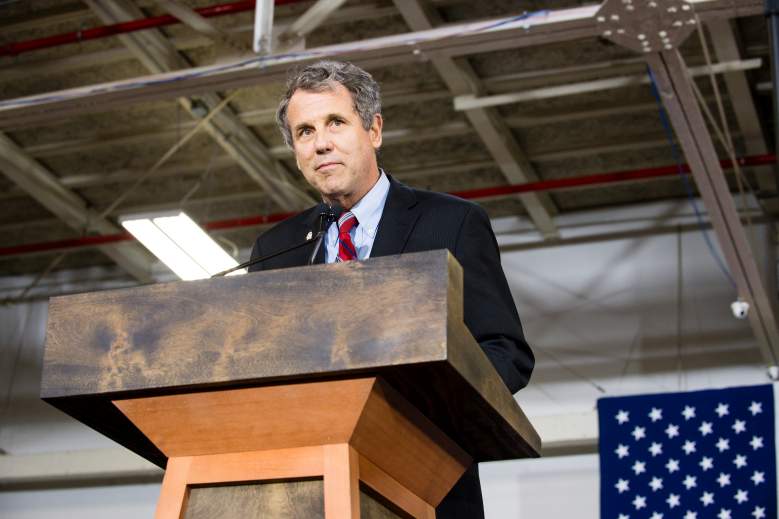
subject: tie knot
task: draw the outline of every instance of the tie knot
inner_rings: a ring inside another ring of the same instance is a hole
[[[346,212],[339,218],[338,222],[339,234],[349,233],[358,223],[356,216],[351,212]]]

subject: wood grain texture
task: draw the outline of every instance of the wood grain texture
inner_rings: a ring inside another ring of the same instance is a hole
[[[416,495],[406,488],[380,468],[363,456],[359,457],[360,480],[371,489],[388,500],[410,517],[416,519],[435,519],[435,509]],[[399,511],[394,511],[395,514],[404,517]],[[364,499],[361,495],[361,506],[362,506]],[[363,518],[365,514],[362,510]]]
[[[226,517],[232,517],[235,509],[227,504],[231,499],[242,500],[252,497],[259,500],[260,506],[255,510],[274,511],[276,506],[309,517],[304,512],[318,509],[310,503],[314,498],[306,493],[307,504],[303,508],[279,503],[280,490],[251,490],[234,491],[230,489],[205,492],[196,499],[192,509],[189,505],[197,485],[215,486],[215,484],[255,482],[281,479],[320,478],[318,503],[322,503],[322,487],[321,478],[324,472],[324,449],[320,447],[305,447],[305,448],[197,456],[173,457],[169,458],[154,519],[180,519],[185,517],[222,517],[221,513],[209,514],[224,507]],[[215,496],[215,506],[207,504],[204,496]]]
[[[379,378],[363,378],[138,398],[116,401],[116,405],[159,449],[178,465],[189,459],[186,485],[314,476],[324,474],[326,491],[332,496],[327,507],[336,515],[350,513],[347,505],[357,507],[358,492],[350,480],[360,478],[359,468],[364,465],[370,486],[390,499],[399,498],[419,517],[426,516],[419,511],[437,506],[472,462],[471,457],[396,391]]]
[[[379,375],[479,462],[538,455],[537,436],[462,322],[462,270],[447,251],[435,251],[336,265],[326,265],[257,273],[246,276],[191,282],[184,282],[53,298],[50,309],[41,397],[60,409],[164,468],[167,457],[112,404],[112,400],[314,380]],[[332,302],[352,299],[348,313]]]
[[[160,388],[258,381],[283,377],[329,373],[406,363],[438,361],[445,359],[448,288],[448,256],[442,252],[365,261],[254,273],[244,276],[162,284],[52,298],[50,303],[42,389],[43,398]],[[335,302],[348,301],[348,309]]]
[[[510,449],[522,451],[517,457],[537,457],[541,449],[541,441],[540,437],[501,379],[490,361],[462,322],[450,321],[450,326],[447,353],[448,362],[447,367],[456,370],[460,376],[455,378],[467,382],[473,390],[465,399],[451,401],[461,407],[460,411],[451,415],[455,421],[453,428],[457,433],[457,438],[466,438],[463,444],[468,445],[471,452],[482,453],[495,452],[491,458],[487,458],[482,455],[476,455],[477,461],[490,461],[500,459],[498,452]],[[498,421],[490,419],[492,412],[497,412],[503,419]]]
[[[413,493],[432,506],[437,506],[472,462],[472,458],[419,411],[408,403],[402,396],[379,379],[375,385],[350,442],[361,456],[369,460]]]
[[[197,456],[186,458],[191,459],[187,475],[187,485],[193,485],[226,482],[240,482],[279,479],[306,478],[320,476],[324,473],[322,446],[300,448]]]
[[[170,459],[164,476],[155,514],[155,519],[180,519],[186,507],[188,498],[187,480],[191,462],[191,458]]]
[[[360,519],[414,519],[414,517],[404,513],[400,510],[398,510],[380,496],[371,492],[367,492],[361,489],[360,494]]]
[[[299,447],[348,442],[352,436],[375,383],[375,378],[316,382],[138,398],[115,401],[115,405],[167,456],[190,456]]]
[[[191,488],[184,519],[264,519],[268,518],[279,519],[324,519],[323,483],[321,479],[307,481],[271,482],[244,485],[232,485]]]
[[[324,495],[325,517],[329,519],[360,519],[359,463],[359,455],[349,444],[344,443],[323,446],[324,458]]]

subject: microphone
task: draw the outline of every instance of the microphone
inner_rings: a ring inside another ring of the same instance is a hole
[[[328,229],[332,223],[336,222],[343,212],[343,208],[336,202],[331,205],[325,205],[325,207],[320,213],[319,218],[318,231],[315,238],[316,239],[316,243],[312,252],[309,258],[308,264],[312,266],[320,249],[325,236]]]
[[[276,252],[260,257],[252,259],[231,268],[212,275],[211,278],[222,277],[230,273],[273,258],[303,247],[315,241],[316,243],[314,250],[309,259],[308,264],[312,264],[320,247],[327,230],[331,224],[337,220],[343,212],[343,208],[336,203],[331,205],[323,203],[318,219],[317,233],[304,241]]]

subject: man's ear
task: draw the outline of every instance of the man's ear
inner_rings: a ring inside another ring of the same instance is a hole
[[[375,149],[379,149],[382,143],[382,137],[383,119],[381,114],[375,114],[373,118],[372,124],[369,130],[370,138],[372,144]]]

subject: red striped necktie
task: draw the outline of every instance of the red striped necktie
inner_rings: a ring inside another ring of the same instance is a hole
[[[349,232],[358,225],[357,217],[351,212],[346,212],[339,218],[338,222],[339,240],[338,255],[335,262],[340,262],[351,261],[357,259],[357,253]]]

